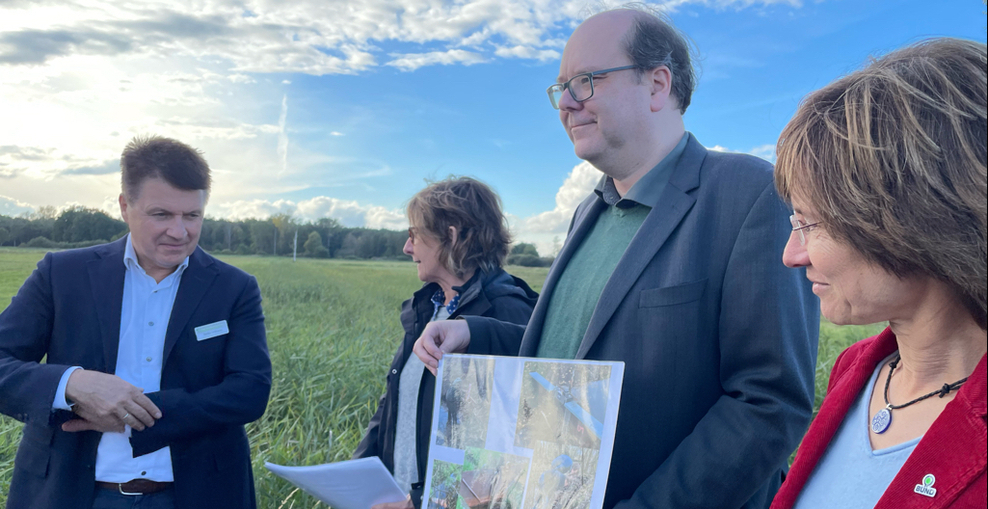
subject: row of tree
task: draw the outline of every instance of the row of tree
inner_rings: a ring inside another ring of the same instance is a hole
[[[203,249],[217,254],[256,254],[280,256],[291,256],[297,240],[297,251],[300,256],[320,258],[377,259],[408,260],[402,251],[408,232],[379,229],[346,228],[333,218],[322,218],[313,222],[304,222],[287,214],[279,214],[263,220],[255,219],[233,221],[205,218],[198,242]],[[118,239],[127,233],[127,225],[123,221],[112,218],[100,210],[82,207],[74,207],[59,211],[51,207],[43,207],[36,212],[15,217],[0,216],[0,246],[16,246],[50,248],[69,248],[89,246]],[[522,243],[513,246],[508,263],[531,266],[547,265],[552,259],[540,258],[534,245]]]
[[[264,220],[252,219],[233,221],[205,218],[198,242],[202,248],[212,253],[283,255],[291,256],[297,239],[298,255],[324,258],[389,259],[409,259],[402,251],[407,235],[405,231],[343,227],[336,219],[324,218],[314,222],[303,222],[285,213]],[[0,215],[0,246],[13,246],[55,248],[71,248],[99,244],[120,238],[128,232],[126,223],[110,217],[102,211],[83,207],[73,207],[60,212],[50,208],[42,208],[37,212],[14,217]]]

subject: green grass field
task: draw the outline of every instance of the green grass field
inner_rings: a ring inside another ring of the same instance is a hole
[[[399,304],[420,286],[412,263],[300,259],[296,264],[285,258],[225,256],[221,259],[257,276],[261,289],[274,375],[271,397],[264,417],[246,428],[252,445],[259,508],[307,508],[326,507],[263,469],[264,461],[290,465],[310,465],[347,459],[355,448],[384,388],[385,374],[402,333],[398,317]],[[817,407],[823,396],[829,371],[838,353],[856,340],[876,333],[881,325],[840,327],[825,323],[821,328],[820,353],[817,368]],[[45,251],[0,248],[0,309],[4,309]],[[4,505],[21,428],[17,421],[0,416],[0,505]],[[508,271],[526,280],[536,291],[540,290],[547,268],[508,267]]]

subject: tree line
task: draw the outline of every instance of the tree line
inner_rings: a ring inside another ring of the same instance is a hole
[[[291,256],[297,239],[297,254],[301,256],[319,258],[409,260],[402,250],[408,235],[406,231],[344,227],[334,218],[322,218],[316,221],[302,221],[288,214],[278,214],[265,219],[248,219],[235,221],[204,218],[199,244],[205,250],[215,254],[251,254],[281,256]],[[0,246],[29,247],[55,249],[86,247],[119,239],[129,231],[126,222],[111,217],[101,210],[78,206],[59,211],[49,205],[35,212],[13,217],[0,215]],[[520,243],[512,246],[507,264],[528,266],[549,266],[553,258],[541,257],[533,244]]]
[[[215,254],[255,254],[281,256],[292,256],[297,232],[297,255],[318,258],[375,259],[409,260],[402,251],[407,235],[406,231],[345,227],[333,218],[322,218],[314,222],[302,221],[288,214],[278,214],[265,219],[249,219],[234,221],[209,218],[204,218],[199,244],[205,250]],[[0,215],[0,246],[52,248],[68,248],[85,247],[119,239],[128,232],[126,223],[99,210],[76,206],[59,212],[52,207],[42,207],[36,212],[13,217]]]

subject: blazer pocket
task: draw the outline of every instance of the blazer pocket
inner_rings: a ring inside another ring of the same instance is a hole
[[[698,300],[703,294],[707,280],[703,280],[672,286],[641,290],[639,307],[646,308],[677,305],[692,302]]]
[[[16,454],[15,467],[40,477],[47,477],[51,452],[50,447],[51,433],[45,429],[30,425],[25,425],[22,439]]]

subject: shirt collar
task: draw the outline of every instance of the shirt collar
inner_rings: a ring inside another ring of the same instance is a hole
[[[146,273],[143,268],[139,265],[135,249],[134,249],[130,233],[128,232],[124,256],[124,263],[127,270],[132,270],[139,267],[142,272]],[[182,274],[188,266],[189,260],[188,255],[177,268],[174,273]]]
[[[690,135],[686,132],[674,149],[668,154],[654,167],[639,179],[623,198],[618,192],[611,177],[606,175],[601,179],[594,191],[609,205],[621,208],[626,208],[636,205],[643,205],[653,209],[657,206],[662,193],[686,146]]]
[[[442,305],[443,307],[445,303],[445,296],[444,292],[440,287],[433,295],[431,299],[434,306],[433,319]],[[451,299],[449,304],[445,306],[447,312],[450,316],[455,312],[458,307],[461,295],[459,293]]]

